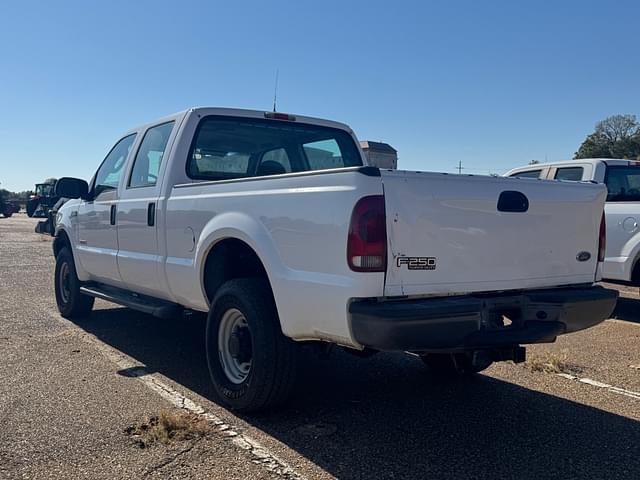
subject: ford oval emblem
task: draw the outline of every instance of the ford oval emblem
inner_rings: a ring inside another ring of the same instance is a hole
[[[582,251],[578,253],[576,257],[577,261],[582,262],[588,261],[591,257],[591,255],[589,252],[585,251]]]

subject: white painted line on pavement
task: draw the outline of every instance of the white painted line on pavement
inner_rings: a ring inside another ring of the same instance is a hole
[[[177,408],[183,409],[203,417],[216,426],[219,433],[237,447],[250,455],[252,462],[262,467],[271,473],[277,474],[287,480],[305,480],[303,476],[257,441],[243,433],[239,433],[236,428],[226,423],[220,418],[209,412],[203,407],[185,396],[167,384],[158,379],[156,375],[148,372],[144,367],[125,354],[105,344],[92,335],[72,324],[72,328],[77,329],[85,340],[96,346],[107,358],[123,370],[127,369],[136,372],[135,378]]]
[[[557,376],[570,380],[576,381],[593,386],[599,388],[605,389],[610,392],[630,397],[636,399],[640,400],[640,392],[628,390],[591,379],[578,377],[570,374],[562,373],[558,373]]]

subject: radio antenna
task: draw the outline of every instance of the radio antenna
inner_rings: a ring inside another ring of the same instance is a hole
[[[276,69],[275,82],[274,92],[273,105],[273,112],[276,112],[277,94],[278,85],[279,69]]]

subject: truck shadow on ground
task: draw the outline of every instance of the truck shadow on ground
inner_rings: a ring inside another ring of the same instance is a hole
[[[429,375],[419,360],[403,355],[379,354],[369,359],[361,359],[338,351],[327,360],[306,356],[300,382],[291,404],[278,412],[242,418],[285,444],[333,476],[346,478],[633,478],[640,469],[640,422],[557,397],[534,391],[484,375],[462,382],[441,382]],[[174,321],[161,320],[122,308],[94,311],[89,319],[77,321],[78,325],[108,344],[199,395],[214,399],[214,393],[209,383],[203,342],[205,323],[201,315]]]
[[[640,323],[640,299],[635,299],[624,297],[619,297],[617,301],[616,307],[611,317],[619,320],[623,320],[635,323]]]

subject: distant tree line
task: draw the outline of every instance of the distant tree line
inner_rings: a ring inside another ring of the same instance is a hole
[[[0,196],[8,201],[17,201],[27,199],[35,192],[28,190],[26,191],[14,192],[4,189],[0,189]]]
[[[587,136],[575,154],[574,159],[587,158],[599,158],[640,159],[640,126],[635,115],[613,115],[597,123],[594,132]]]

